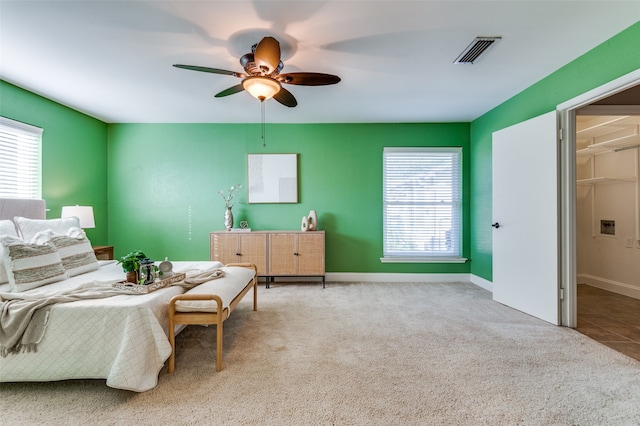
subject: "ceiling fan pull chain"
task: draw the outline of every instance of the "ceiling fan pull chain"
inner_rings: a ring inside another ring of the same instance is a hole
[[[263,144],[263,147],[266,147],[265,132],[265,102],[261,100],[261,136]]]

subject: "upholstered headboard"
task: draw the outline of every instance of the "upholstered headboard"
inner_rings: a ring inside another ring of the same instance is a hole
[[[46,205],[44,200],[40,199],[1,198],[0,199],[0,220],[13,220],[14,217],[18,216],[33,219],[46,219]]]

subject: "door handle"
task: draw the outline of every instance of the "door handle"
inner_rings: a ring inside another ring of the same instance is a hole
[[[498,228],[500,227],[500,224],[497,222],[491,225],[491,226],[497,229]]]

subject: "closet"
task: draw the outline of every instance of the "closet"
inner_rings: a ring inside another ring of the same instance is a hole
[[[576,111],[575,132],[576,162],[576,275],[578,285],[576,290],[577,314],[576,330],[605,345],[636,359],[640,360],[640,245],[640,84],[597,101]]]
[[[577,217],[576,230],[578,283],[583,283],[630,296],[640,298],[640,139],[640,115],[617,114],[613,115],[592,115],[612,110],[612,108],[590,106],[579,112],[576,118],[576,143]],[[619,112],[625,109],[615,108]]]

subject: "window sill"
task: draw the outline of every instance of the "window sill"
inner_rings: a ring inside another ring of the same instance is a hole
[[[392,257],[380,258],[381,263],[466,263],[468,259],[460,257],[446,257]]]

